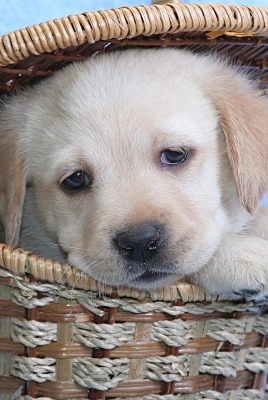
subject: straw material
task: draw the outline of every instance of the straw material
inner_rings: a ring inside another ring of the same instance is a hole
[[[147,292],[126,288],[115,288],[101,285],[70,266],[38,257],[22,250],[0,245],[0,328],[0,400],[12,399],[29,400],[42,397],[49,399],[142,399],[146,400],[205,399],[265,399],[268,365],[268,328],[267,307],[263,304],[230,301],[210,296],[197,286],[180,283],[158,291]],[[197,52],[216,51],[235,60],[241,67],[257,73],[263,88],[267,88],[268,69],[267,65],[268,47],[268,8],[170,4],[139,7],[130,7],[72,16],[23,29],[0,38],[0,95],[4,96],[26,85],[31,85],[71,62],[77,62],[101,52],[138,46],[147,47],[187,47]]]
[[[0,273],[1,288],[11,288],[6,298],[0,299],[0,314],[9,327],[6,337],[0,338],[0,350],[8,359],[9,375],[0,377],[0,392],[11,393],[24,387],[25,394],[19,399],[27,399],[45,396],[54,399],[88,398],[93,399],[115,398],[120,399],[192,399],[213,398],[226,399],[234,395],[242,399],[264,398],[264,388],[268,366],[268,353],[267,342],[268,322],[264,306],[260,304],[231,302],[206,298],[206,302],[199,301],[206,296],[201,289],[187,284],[179,284],[159,292],[147,293],[124,289],[102,288],[102,294],[92,280],[66,266],[39,259],[23,251],[15,250],[3,245],[0,249],[2,269]],[[46,272],[38,275],[35,263],[42,265],[43,271],[56,269],[54,277],[58,283],[50,276],[50,283]]]
[[[198,5],[183,5],[172,4],[149,6],[127,7],[72,16],[29,27],[4,36],[0,38],[0,66],[5,67],[0,70],[0,94],[11,92],[23,85],[36,82],[40,78],[52,75],[54,70],[62,67],[70,62],[82,60],[91,55],[100,52],[133,46],[155,46],[159,47],[176,46],[186,46],[196,51],[216,50],[234,59],[249,70],[256,70],[262,73],[262,83],[267,85],[268,69],[267,65],[268,23],[268,8],[260,8],[248,6]]]

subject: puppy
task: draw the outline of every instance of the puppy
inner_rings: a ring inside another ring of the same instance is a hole
[[[121,285],[150,290],[166,286],[178,280],[186,280],[202,285],[207,291],[217,294],[240,295],[259,300],[268,295],[268,210],[258,206],[268,187],[268,102],[248,80],[233,69],[210,57],[173,49],[146,49],[117,52],[98,56],[82,63],[73,64],[32,88],[15,95],[2,106],[0,121],[0,158],[2,175],[0,183],[0,216],[6,243],[29,250],[41,256],[67,261],[97,280],[110,285]]]

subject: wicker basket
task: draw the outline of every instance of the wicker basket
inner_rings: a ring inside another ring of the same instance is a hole
[[[37,257],[22,250],[0,245],[0,252],[0,298],[0,399],[29,399],[43,397],[47,399],[170,399],[264,399],[268,367],[268,326],[267,307],[263,304],[230,301],[209,296],[197,287],[179,283],[164,290],[147,293],[135,290],[103,287],[70,266]],[[170,4],[141,7],[128,7],[73,16],[23,29],[0,38],[0,89],[2,97],[25,85],[32,84],[67,64],[101,52],[138,46],[149,47],[186,46],[195,51],[216,51],[227,54],[245,68],[256,71],[265,90],[267,88],[268,66],[268,8]]]

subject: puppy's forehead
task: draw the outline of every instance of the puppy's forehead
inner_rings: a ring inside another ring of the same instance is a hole
[[[197,80],[188,72],[178,70],[169,66],[169,71],[165,72],[167,66],[160,63],[154,66],[154,60],[150,60],[150,53],[146,60],[146,66],[137,68],[135,61],[123,58],[122,63],[114,57],[104,58],[95,64],[85,63],[79,66],[79,70],[71,69],[64,77],[68,82],[64,85],[65,89],[59,99],[60,104],[68,117],[69,123],[79,125],[82,134],[91,132],[96,136],[100,135],[103,140],[123,136],[126,141],[126,135],[131,132],[132,140],[140,140],[140,135],[143,131],[154,129],[157,135],[161,132],[175,132],[191,136],[195,131],[199,138],[202,131],[213,131],[216,120],[215,111],[208,96],[204,94]]]
[[[48,136],[50,144],[54,139],[54,151],[60,151],[68,144],[75,149],[81,148],[93,157],[108,155],[114,158],[120,153],[124,156],[132,152],[147,151],[153,146],[205,145],[208,141],[214,138],[217,125],[217,119],[215,110],[209,98],[203,93],[198,81],[189,69],[189,60],[187,60],[188,69],[183,65],[174,65],[160,52],[139,52],[139,64],[135,58],[136,52],[129,52],[126,56],[115,54],[72,66],[61,72],[51,80],[52,87],[47,86],[42,89],[50,91],[46,103],[43,96],[39,113],[41,121],[37,124],[44,127],[46,132],[42,137]],[[177,64],[179,61],[178,56],[174,53]]]

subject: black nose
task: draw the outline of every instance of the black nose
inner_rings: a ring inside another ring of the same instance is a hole
[[[158,249],[160,238],[160,229],[150,224],[146,224],[133,228],[133,227],[128,230],[119,233],[116,239],[116,242],[119,248],[123,250],[122,253],[125,257],[132,259],[131,260],[145,263],[148,260],[152,258]]]

